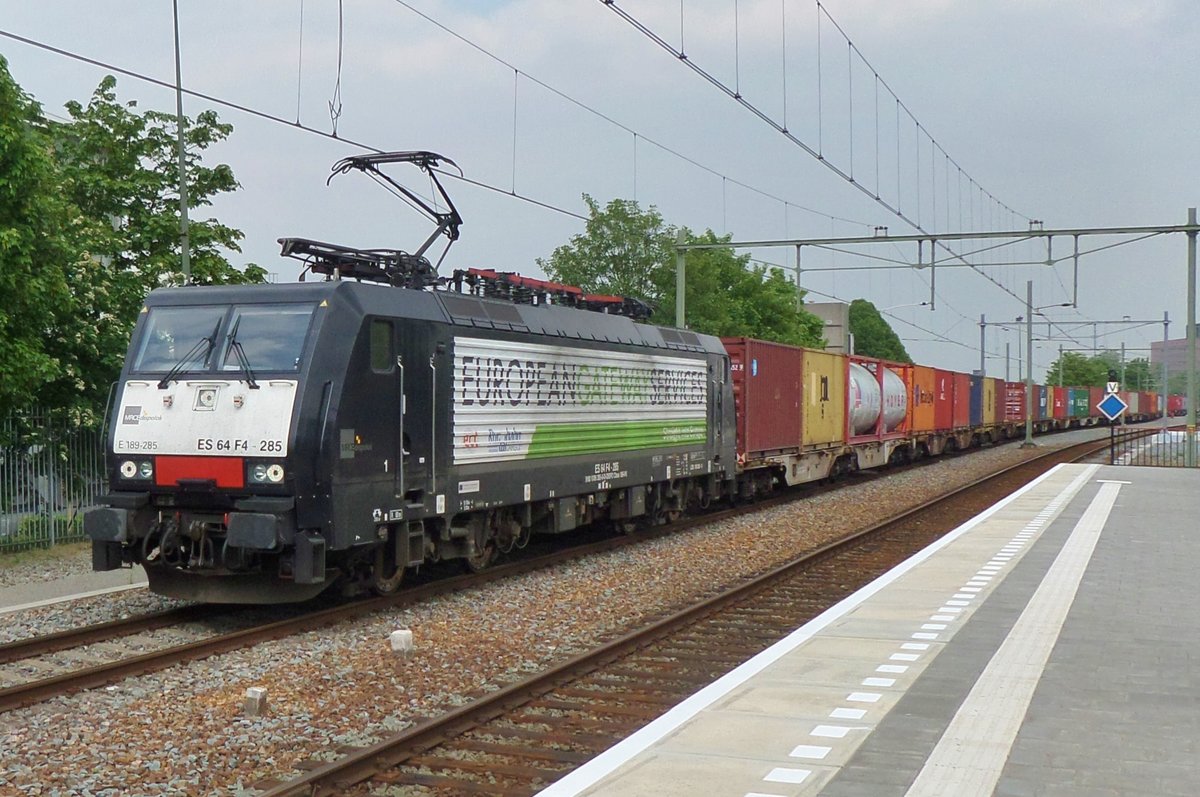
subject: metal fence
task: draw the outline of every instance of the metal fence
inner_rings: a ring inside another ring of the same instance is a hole
[[[1136,465],[1162,467],[1197,467],[1200,442],[1195,435],[1190,438],[1182,427],[1148,430],[1134,426],[1115,426],[1111,426],[1109,457],[1109,463],[1113,465]]]
[[[0,553],[83,540],[82,511],[93,504],[97,496],[105,491],[103,440],[100,430],[79,425],[47,410],[14,413],[0,424]]]

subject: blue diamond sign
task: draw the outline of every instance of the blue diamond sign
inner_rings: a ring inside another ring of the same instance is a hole
[[[1113,421],[1119,417],[1127,410],[1128,406],[1119,396],[1114,393],[1109,393],[1095,406],[1108,420]]]

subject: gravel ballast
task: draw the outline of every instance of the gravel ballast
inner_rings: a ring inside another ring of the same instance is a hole
[[[334,758],[339,745],[368,745],[397,730],[578,653],[649,618],[676,609],[825,542],[1038,453],[1011,444],[937,462],[767,510],[574,562],[547,572],[532,573],[351,622],[160,672],[0,715],[0,795],[146,795],[237,794],[260,779],[293,775],[296,764],[315,758]],[[7,615],[3,635],[41,633],[169,605],[141,590]],[[269,689],[267,714],[249,719],[242,712],[245,691],[253,685]],[[411,628],[417,649],[409,658],[391,652],[389,633]],[[1042,449],[1070,445],[1096,430],[1042,439]]]

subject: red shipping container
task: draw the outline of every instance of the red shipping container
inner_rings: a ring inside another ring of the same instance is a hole
[[[754,454],[766,451],[800,447],[801,443],[801,396],[803,348],[746,338],[723,338],[722,342],[730,356],[737,426],[737,449],[740,454]]]
[[[935,369],[934,412],[934,426],[937,431],[946,431],[952,429],[954,425],[953,415],[954,401],[954,373],[941,369]]]
[[[1068,404],[1067,397],[1067,389],[1064,387],[1053,386],[1051,389],[1052,410],[1050,416],[1056,419],[1066,419]]]
[[[1168,396],[1168,400],[1167,407],[1168,415],[1174,417],[1186,415],[1186,401],[1183,395],[1176,394]]]
[[[1105,389],[1101,387],[1089,387],[1089,410],[1088,414],[1090,417],[1105,418],[1097,407],[1106,395]]]
[[[1003,420],[1007,422],[1022,422],[1026,420],[1026,406],[1027,402],[1026,387],[1025,382],[1005,382],[1004,397]]]
[[[958,428],[970,426],[970,399],[971,395],[970,382],[970,376],[966,374],[954,373],[954,398],[953,427]]]

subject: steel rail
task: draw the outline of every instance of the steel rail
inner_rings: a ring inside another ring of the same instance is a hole
[[[5,664],[66,649],[80,647],[98,642],[104,642],[138,633],[204,619],[212,614],[214,608],[209,605],[189,605],[75,628],[0,644],[0,664]]]

